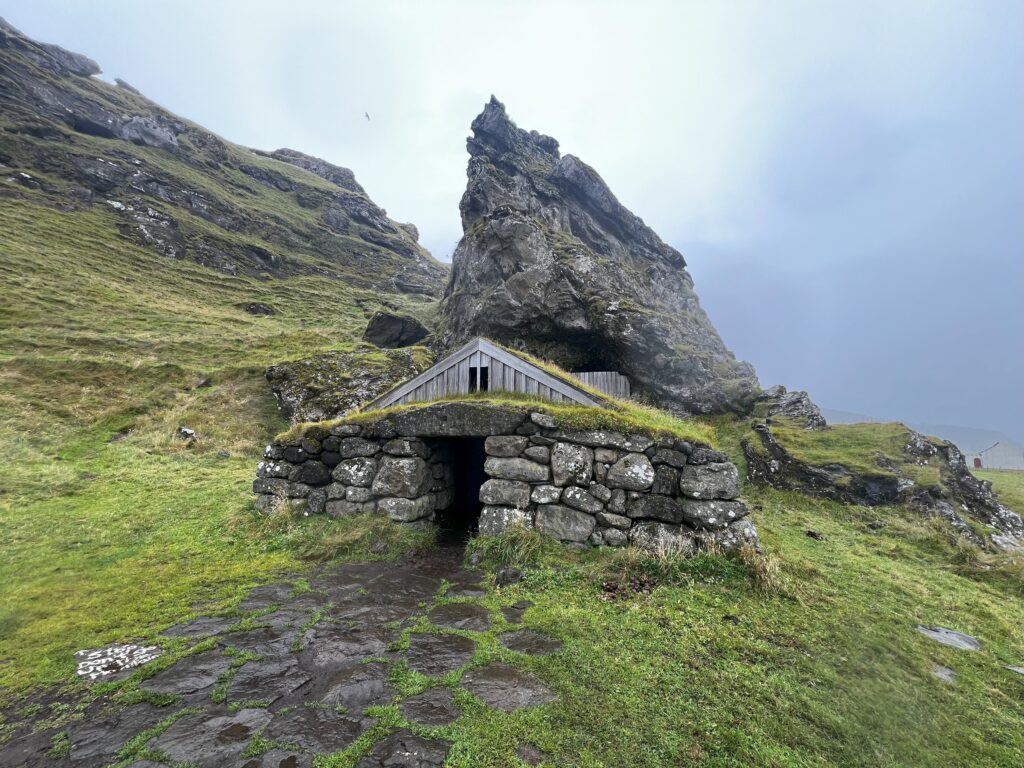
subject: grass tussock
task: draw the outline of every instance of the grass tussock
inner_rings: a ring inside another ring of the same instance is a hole
[[[549,537],[534,529],[519,525],[513,525],[499,536],[483,536],[472,539],[467,546],[466,553],[467,560],[478,554],[481,564],[492,569],[507,566],[513,566],[522,568],[535,567],[548,559],[561,555],[564,548]]]

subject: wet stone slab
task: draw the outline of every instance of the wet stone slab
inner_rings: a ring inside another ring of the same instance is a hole
[[[494,663],[487,666],[468,671],[463,677],[460,685],[486,704],[506,712],[511,712],[525,707],[538,706],[552,701],[556,698],[553,693],[537,679],[506,664]]]
[[[191,715],[180,718],[165,732],[149,742],[150,748],[166,753],[169,762],[194,764],[206,768],[218,768],[235,763],[241,756],[254,733],[266,727],[273,717],[270,713],[261,709],[245,709],[237,713],[212,717],[206,714]]]
[[[515,754],[518,759],[527,765],[532,766],[537,766],[546,760],[549,756],[535,745],[530,743],[523,743],[516,748]]]
[[[359,719],[341,715],[334,708],[301,706],[282,714],[276,715],[264,732],[265,737],[277,742],[292,745],[303,751],[317,753],[330,753],[344,749],[351,745],[368,726]]]
[[[298,661],[293,658],[271,660],[267,662],[248,662],[238,670],[230,682],[227,691],[227,700],[229,704],[243,702],[259,701],[264,706],[269,706],[309,681],[312,677],[299,669]]]
[[[405,730],[399,730],[375,745],[368,754],[356,764],[356,768],[440,768],[444,763],[450,747],[448,742],[427,739],[416,736]]]
[[[259,627],[253,629],[230,633],[218,637],[218,644],[224,647],[257,655],[263,658],[269,658],[289,655],[292,651],[292,645],[301,639],[298,629],[293,627]]]
[[[503,633],[499,637],[500,642],[506,647],[514,651],[528,655],[545,655],[553,652],[562,647],[562,641],[532,630],[526,629]]]
[[[232,660],[217,651],[208,651],[192,656],[186,656],[155,676],[140,683],[140,688],[152,692],[179,695],[195,693],[212,687],[217,681],[231,666]]]
[[[485,607],[469,603],[454,603],[437,606],[429,612],[428,617],[432,624],[442,628],[484,632],[490,627],[489,613]]]
[[[238,622],[238,618],[234,617],[214,616],[201,616],[191,621],[172,626],[161,634],[168,637],[198,638],[212,636],[226,632],[228,628]]]
[[[292,584],[280,583],[257,587],[250,591],[249,595],[238,605],[238,610],[243,613],[247,613],[264,610],[276,605],[280,605],[286,603],[294,596],[295,588]]]
[[[175,710],[157,707],[144,703],[134,705],[115,713],[87,712],[82,721],[74,723],[69,730],[70,760],[77,761],[106,757],[114,758],[118,749],[137,734],[155,725]]]
[[[403,701],[401,705],[402,715],[409,721],[418,725],[431,726],[444,726],[453,722],[461,715],[455,705],[452,691],[446,688],[433,688]]]
[[[312,768],[313,755],[277,749],[273,749],[259,756],[251,758],[242,763],[242,768]],[[163,764],[154,764],[153,768],[167,768]],[[140,768],[143,764],[136,764],[128,768]]]
[[[341,671],[335,675],[326,684],[319,700],[325,705],[332,708],[341,708],[348,713],[358,715],[363,713],[367,707],[388,704],[396,693],[388,682],[389,665],[380,663],[358,665]]]
[[[369,625],[350,628],[326,627],[318,627],[307,633],[305,645],[311,664],[318,668],[338,667],[374,658],[384,657],[390,644],[398,638],[398,631],[380,626]]]
[[[527,600],[523,600],[508,606],[502,607],[501,612],[507,622],[517,624],[522,622],[523,616],[528,608],[532,607],[533,603]]]
[[[428,676],[441,676],[465,666],[472,658],[476,645],[473,640],[459,635],[441,635],[415,634],[411,636],[407,657],[409,668]]]
[[[930,627],[919,626],[915,629],[921,634],[941,644],[956,648],[963,650],[975,651],[981,649],[981,643],[978,639],[960,632],[947,628],[938,626]]]

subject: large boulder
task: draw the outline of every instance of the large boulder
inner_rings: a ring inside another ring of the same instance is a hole
[[[484,335],[553,360],[569,370],[618,370],[630,379],[633,391],[677,412],[725,412],[747,404],[756,392],[757,381],[751,365],[738,362],[723,343],[700,305],[683,257],[618,201],[596,172],[573,155],[561,156],[556,139],[518,128],[507,116],[504,106],[493,97],[472,125],[467,187],[460,204],[464,234],[453,255],[452,270],[442,307],[441,346],[448,351],[473,336]]]
[[[383,311],[379,311],[371,317],[363,335],[363,340],[383,348],[398,348],[412,346],[418,344],[428,336],[429,330],[417,319],[407,315],[401,315]]]
[[[423,495],[430,489],[433,479],[429,465],[421,457],[399,457],[387,456],[382,459],[371,487],[372,492],[378,496],[389,496],[412,499]]]
[[[702,465],[690,465],[683,467],[680,475],[679,488],[683,495],[695,499],[736,499],[740,494],[738,468],[730,462],[716,462]]]
[[[618,488],[633,491],[645,491],[652,487],[655,477],[655,470],[646,455],[637,453],[631,453],[625,455],[611,466],[608,470],[604,484],[611,488]]]
[[[571,484],[582,485],[589,485],[593,469],[594,453],[590,448],[572,443],[558,442],[552,447],[550,461],[555,485],[562,486]]]

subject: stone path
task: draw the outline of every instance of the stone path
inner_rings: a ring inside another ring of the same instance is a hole
[[[133,768],[182,763],[201,767],[303,768],[312,764],[313,756],[347,749],[378,722],[367,709],[397,703],[403,718],[417,726],[444,727],[461,717],[452,688],[438,685],[402,700],[388,681],[393,666],[403,660],[414,670],[432,679],[464,671],[457,684],[490,706],[505,712],[552,702],[555,695],[531,675],[500,662],[469,670],[477,641],[456,631],[484,632],[492,625],[489,610],[471,600],[486,594],[479,572],[463,570],[461,548],[446,548],[412,562],[345,565],[327,570],[310,580],[310,589],[297,595],[291,583],[256,587],[238,607],[247,617],[202,617],[167,630],[164,635],[211,647],[181,659],[140,683],[141,691],[174,699],[167,707],[142,702],[123,708],[104,696],[89,704],[83,717],[58,727],[32,730],[30,722],[17,723],[16,712],[1,713],[16,726],[11,738],[0,746],[0,766],[65,766],[97,768],[119,762],[119,751],[129,743],[147,748],[147,759],[132,763]],[[402,729],[382,733],[357,764],[357,768],[443,766],[451,744],[441,739],[428,739]],[[499,640],[510,649],[527,655],[556,652],[561,641],[524,629],[502,633]],[[393,651],[404,630],[425,616],[438,631],[412,633],[407,651]],[[35,722],[41,722],[69,702],[55,699],[34,711]],[[507,621],[520,623],[530,604],[524,603],[502,609]],[[519,759],[533,765],[543,754],[531,744],[519,745]],[[465,602],[435,604],[443,582],[451,585],[445,596],[463,598]],[[137,670],[125,669],[100,680],[125,678]]]

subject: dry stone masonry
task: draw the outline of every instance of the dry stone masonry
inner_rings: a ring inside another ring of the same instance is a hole
[[[372,423],[346,422],[308,427],[301,437],[269,445],[254,484],[258,508],[266,513],[287,500],[308,513],[342,517],[359,513],[377,513],[401,523],[427,524],[455,499],[456,473],[469,471],[466,466],[452,466],[456,440],[483,437],[483,469],[485,478],[479,488],[479,534],[495,536],[515,524],[531,527],[573,546],[635,546],[649,550],[691,553],[709,542],[724,550],[734,550],[746,542],[757,545],[757,533],[739,496],[739,473],[726,456],[708,446],[683,440],[597,430],[563,430],[549,414],[469,403],[443,403],[385,416]]]

